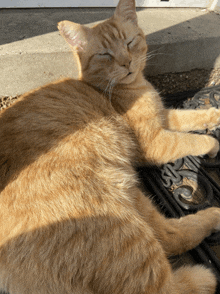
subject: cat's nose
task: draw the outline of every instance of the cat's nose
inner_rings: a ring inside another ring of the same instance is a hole
[[[123,60],[122,64],[121,62],[121,66],[126,67],[128,69],[129,69],[131,62],[131,60],[129,59],[125,60]]]

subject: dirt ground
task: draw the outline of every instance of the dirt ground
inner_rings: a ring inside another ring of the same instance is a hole
[[[212,71],[208,70],[200,69],[196,69],[189,72],[175,73],[171,73],[163,74],[155,76],[148,76],[147,79],[154,85],[156,89],[160,92],[161,96],[166,96],[172,94],[193,90],[198,90],[204,87],[208,87],[220,84],[220,69],[213,69]],[[4,109],[13,103],[18,97],[16,95],[15,97],[9,96],[0,97],[0,110]]]
[[[150,76],[146,78],[158,89],[162,96],[182,92],[193,90],[201,89],[201,88],[214,86],[220,84],[220,69],[207,70],[203,69],[195,69],[188,72],[163,74],[155,76]]]

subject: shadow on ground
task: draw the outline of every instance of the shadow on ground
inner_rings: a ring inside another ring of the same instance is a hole
[[[209,80],[213,68],[220,67],[220,37],[212,32],[216,32],[216,22],[220,24],[220,16],[213,13],[206,13],[208,14],[191,19],[187,21],[153,33],[147,36],[148,50],[149,59],[145,71],[145,75],[157,88],[161,93],[170,92],[172,93],[193,90],[198,90],[204,87]],[[170,75],[166,77],[166,68],[170,68]],[[183,41],[179,41],[180,34]],[[182,73],[181,75],[177,75],[177,73]],[[157,76],[156,78],[152,78],[152,76]],[[157,73],[160,73],[159,77]],[[201,65],[201,60],[203,61]]]
[[[220,23],[220,15],[208,12],[205,14],[162,30],[153,29],[150,23],[152,33],[146,36],[147,42],[149,46],[148,54],[149,58],[145,72],[146,77],[162,92],[166,88],[173,88],[174,79],[166,79],[165,81],[163,76],[159,76],[159,80],[154,83],[155,79],[150,77],[158,76],[158,73],[165,74],[168,67],[170,73],[187,72],[194,68],[198,70],[198,65],[200,60],[204,61],[201,66],[204,71],[198,74],[195,71],[190,77],[183,75],[178,81],[179,86],[171,92],[203,88],[210,76],[211,69],[218,63],[220,68],[220,38],[216,29],[216,23]],[[115,8],[58,8],[37,9],[0,9],[0,45],[14,42],[46,34],[57,31],[57,23],[64,19],[84,24],[96,22],[111,17]],[[158,23],[160,20],[160,14],[164,10],[158,10]],[[138,12],[147,8],[137,8]]]

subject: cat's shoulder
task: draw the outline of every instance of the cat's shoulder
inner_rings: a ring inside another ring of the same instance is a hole
[[[78,113],[87,113],[87,115],[94,113],[107,114],[111,114],[113,110],[108,100],[98,91],[93,87],[83,81],[71,78],[64,78],[59,80],[58,80],[30,91],[22,95],[8,108],[0,112],[1,119],[9,120],[12,118],[30,115],[30,113],[38,115],[40,114],[46,116],[69,116]]]

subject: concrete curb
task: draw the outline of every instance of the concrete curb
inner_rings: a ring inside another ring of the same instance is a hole
[[[101,20],[111,16],[114,10],[110,8],[102,9],[73,9],[4,9],[0,10],[0,14],[2,19],[3,28],[0,32],[0,38],[1,42],[0,49],[0,96],[21,94],[27,91],[57,79],[62,76],[77,77],[77,70],[76,63],[68,46],[56,30],[56,22],[66,19],[81,23],[94,23],[95,20]],[[154,75],[171,72],[182,72],[197,68],[205,69],[220,68],[220,15],[199,9],[161,8],[155,9],[138,9],[138,15],[139,23],[147,37],[147,41],[149,48],[149,60],[145,71],[146,75]],[[19,41],[23,37],[28,38]]]

